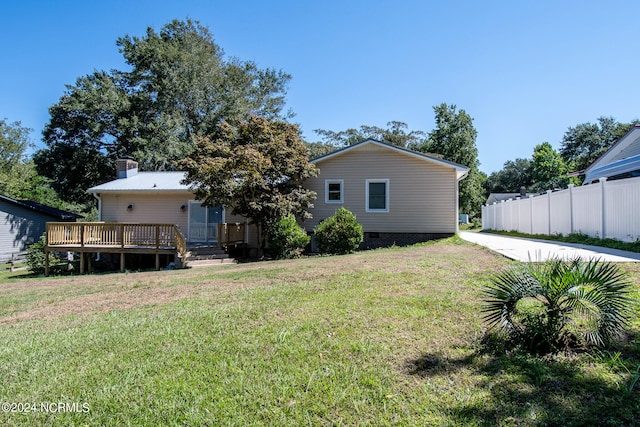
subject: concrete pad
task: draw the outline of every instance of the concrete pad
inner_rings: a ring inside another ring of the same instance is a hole
[[[567,259],[580,258],[584,260],[597,259],[613,262],[640,262],[640,253],[631,252],[594,246],[530,239],[511,237],[488,233],[462,231],[458,234],[464,240],[484,246],[511,259],[526,262],[530,261],[539,262],[554,258]]]

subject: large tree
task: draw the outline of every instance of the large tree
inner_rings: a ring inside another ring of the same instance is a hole
[[[596,124],[590,122],[579,124],[574,127],[570,127],[564,134],[559,152],[566,164],[574,171],[580,171],[585,169],[590,165],[614,143],[627,132],[634,123],[638,123],[638,119],[630,123],[619,123],[612,117],[599,117]]]
[[[20,122],[9,123],[6,119],[0,119],[0,194],[9,197],[20,198],[24,196],[25,186],[29,185],[29,165],[26,154],[27,149],[32,146],[29,136],[31,129],[22,126]]]
[[[534,149],[531,166],[531,175],[533,183],[531,187],[531,191],[538,192],[562,188],[567,188],[569,182],[568,173],[568,169],[564,161],[558,152],[547,142],[543,142],[542,144],[538,144]]]
[[[298,127],[280,120],[271,120],[258,116],[253,116],[233,126],[225,121],[218,125],[211,135],[197,138],[197,149],[179,164],[187,173],[186,182],[194,190],[195,196],[207,206],[222,205],[231,207],[234,214],[243,215],[259,226],[263,243],[265,232],[279,220],[291,214],[301,218],[309,217],[308,210],[316,196],[315,192],[304,188],[303,184],[306,179],[317,174],[317,168],[309,162],[308,151],[300,136]]]
[[[512,193],[519,192],[523,186],[527,191],[533,183],[531,173],[531,159],[518,158],[513,161],[510,160],[504,163],[503,169],[499,171],[491,173],[487,180],[487,195],[492,192],[499,193]]]
[[[37,173],[34,163],[27,154],[28,150],[33,147],[30,137],[32,130],[22,126],[20,122],[9,123],[4,119],[0,119],[0,194],[15,199],[26,199],[65,209],[74,209],[74,206],[67,205],[60,200],[49,184],[48,180]]]
[[[31,129],[22,126],[20,122],[8,123],[6,119],[0,119],[0,173],[7,173],[12,169],[14,165],[23,161],[26,156],[26,150],[32,146],[29,137]]]
[[[174,20],[157,32],[151,26],[143,37],[123,36],[116,42],[130,70],[97,71],[90,75],[78,78],[74,86],[69,86],[57,104],[50,108],[51,117],[42,135],[47,147],[39,152],[35,158],[39,171],[54,180],[55,189],[67,200],[86,201],[85,189],[110,178],[113,174],[115,158],[125,155],[133,155],[144,170],[169,170],[194,149],[196,139],[209,134],[224,120],[232,124],[257,114],[273,119],[287,118],[291,115],[283,112],[286,89],[290,76],[282,71],[259,68],[255,63],[234,58],[227,60],[221,47],[217,45],[208,30],[196,21]]]
[[[463,109],[457,110],[456,105],[448,105],[444,103],[434,107],[436,127],[428,134],[427,140],[422,144],[410,147],[425,153],[430,153],[442,156],[446,160],[461,164],[469,168],[468,176],[460,182],[459,193],[459,206],[460,212],[477,215],[484,200],[483,193],[483,177],[479,170],[478,150],[476,144],[477,132],[473,124],[473,119]]]

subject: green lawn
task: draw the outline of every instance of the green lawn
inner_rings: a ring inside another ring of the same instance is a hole
[[[640,421],[640,384],[631,390],[632,373],[640,364],[640,304],[636,304],[636,313],[627,342],[618,349],[541,358],[516,354],[509,356],[486,352],[481,342],[485,331],[479,313],[479,290],[490,274],[508,266],[510,261],[454,237],[431,244],[365,252],[353,255],[234,265],[207,269],[48,278],[1,277],[0,284],[0,398],[3,402],[0,425],[131,425],[135,426],[302,425],[482,425],[631,425]],[[636,300],[640,299],[640,265],[624,265],[637,285]],[[30,413],[6,412],[17,408]]]

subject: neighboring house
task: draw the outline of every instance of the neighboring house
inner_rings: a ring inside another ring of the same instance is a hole
[[[305,186],[318,194],[311,211],[313,218],[304,222],[305,230],[310,231],[324,219],[334,214],[337,209],[343,207],[353,212],[364,229],[365,237],[363,247],[373,247],[410,244],[456,233],[458,229],[458,183],[468,174],[468,167],[374,140],[370,139],[312,160],[320,172],[318,176],[307,181]]]
[[[12,254],[17,254],[25,251],[30,244],[38,241],[46,229],[46,222],[54,221],[61,222],[75,222],[79,215],[27,200],[16,200],[0,195],[0,263],[11,259]]]
[[[188,186],[182,183],[187,173],[182,172],[139,172],[137,162],[130,159],[122,159],[117,162],[117,179],[86,190],[98,200],[99,221],[125,223],[163,223],[176,225],[190,244],[213,244],[218,242],[218,223],[246,223],[246,218],[232,215],[229,208],[215,207],[205,208],[197,201]],[[257,238],[254,227],[248,227],[246,239],[248,245],[257,246]]]
[[[504,201],[511,200],[515,200],[518,198],[523,198],[532,197],[537,194],[531,193],[522,192],[518,193],[490,193],[484,205],[491,205],[494,203],[498,203]]]
[[[601,178],[606,178],[612,180],[636,177],[640,176],[640,124],[637,124],[615,143],[602,155],[584,171],[585,178],[584,183],[588,184],[596,182]]]
[[[319,176],[308,180],[306,186],[318,194],[311,212],[313,217],[302,224],[309,233],[322,220],[330,216],[341,206],[355,213],[365,232],[365,247],[412,243],[455,233],[458,226],[458,182],[466,176],[468,168],[457,164],[373,140],[368,140],[311,161],[321,170]],[[218,241],[217,225],[221,223],[248,223],[246,218],[232,214],[230,208],[217,207],[209,208],[201,206],[187,185],[182,183],[185,172],[138,172],[137,163],[130,159],[118,160],[117,179],[88,189],[98,200],[99,221],[125,223],[164,223],[177,225],[189,244],[214,244]],[[245,239],[249,247],[258,247],[256,226],[246,226]]]

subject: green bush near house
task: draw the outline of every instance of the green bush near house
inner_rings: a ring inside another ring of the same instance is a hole
[[[27,249],[27,256],[26,261],[28,266],[28,270],[33,274],[39,275],[44,274],[45,270],[45,253],[44,249],[46,244],[46,234],[42,234],[38,242],[31,244]]]
[[[321,222],[314,230],[314,233],[318,247],[323,252],[334,254],[346,254],[355,252],[364,239],[364,235],[362,225],[358,223],[355,214],[345,208],[340,208],[330,217]]]
[[[305,231],[299,225],[293,215],[288,215],[277,222],[267,233],[267,238],[270,252],[276,259],[290,259],[299,257],[302,253],[304,249],[310,242],[310,238]]]
[[[45,259],[46,233],[43,233],[40,238],[39,241],[32,244],[27,248],[26,262],[28,271],[34,275],[43,275],[45,272]],[[54,274],[61,274],[64,270],[65,263],[52,255],[50,258],[50,272]]]

